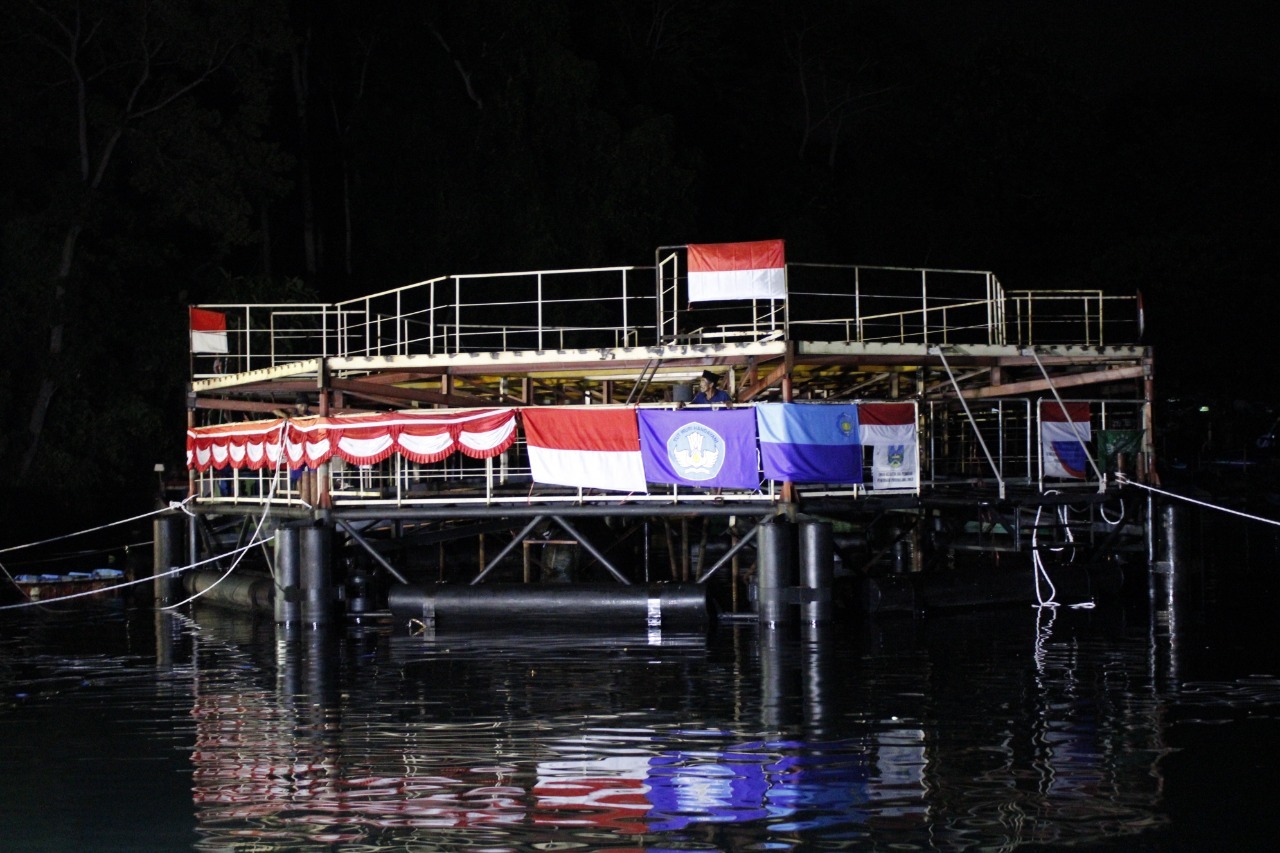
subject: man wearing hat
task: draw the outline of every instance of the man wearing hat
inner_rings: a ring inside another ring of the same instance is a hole
[[[718,388],[720,377],[711,371],[704,371],[699,381],[699,390],[692,399],[692,404],[729,404],[732,400],[726,391]]]

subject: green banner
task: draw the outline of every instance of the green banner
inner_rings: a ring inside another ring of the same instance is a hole
[[[1095,434],[1099,465],[1105,471],[1109,472],[1118,469],[1117,459],[1122,454],[1129,458],[1130,463],[1141,449],[1143,430],[1119,429],[1097,430]]]

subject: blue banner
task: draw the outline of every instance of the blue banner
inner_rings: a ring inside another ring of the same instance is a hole
[[[638,411],[642,456],[647,482],[709,488],[757,489],[761,483],[756,448],[756,419],[752,409],[738,410],[642,410]]]
[[[859,437],[857,405],[803,404],[763,404],[756,407],[761,456],[764,474],[769,479],[802,483],[859,483],[863,481],[863,455]]]

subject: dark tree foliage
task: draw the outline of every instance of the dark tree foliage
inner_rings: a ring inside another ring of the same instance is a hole
[[[969,12],[922,0],[649,0],[343,3],[330,0],[17,0],[0,11],[0,121],[0,488],[9,507],[46,500],[86,502],[130,486],[145,497],[154,464],[181,465],[187,303],[216,300],[339,299],[440,274],[647,262],[658,245],[784,237],[793,259],[994,269],[1010,287],[1100,287],[1118,293],[1145,292],[1154,344],[1204,337],[1204,348],[1174,346],[1160,356],[1162,382],[1252,383],[1271,377],[1265,312],[1247,310],[1275,288],[1276,218],[1267,212],[1276,191],[1274,78],[1260,75],[1225,42],[1200,54],[1224,57],[1221,68],[1171,58],[1153,72],[1136,59],[1158,57],[1158,44],[1136,44],[1133,59],[1087,55],[1095,38],[1085,25],[1055,43],[1021,5],[981,4]],[[1142,23],[1141,2],[1125,18]]]

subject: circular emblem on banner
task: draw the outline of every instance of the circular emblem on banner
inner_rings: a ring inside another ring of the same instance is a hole
[[[837,421],[837,425],[843,438],[857,440],[856,427],[853,419],[847,411],[842,411],[838,416]]]
[[[667,441],[668,458],[679,477],[691,480],[710,480],[718,474],[724,463],[724,440],[717,432],[699,422],[692,422],[682,426],[670,435]]]

